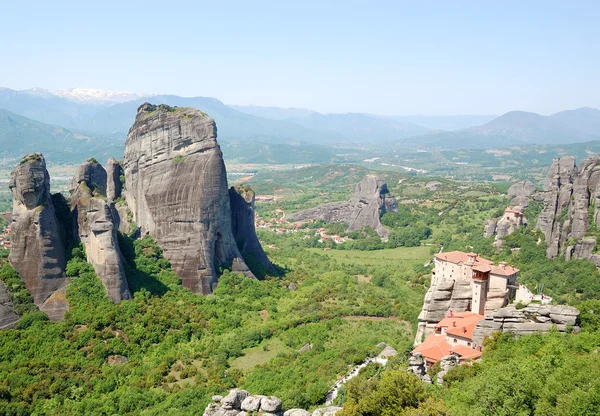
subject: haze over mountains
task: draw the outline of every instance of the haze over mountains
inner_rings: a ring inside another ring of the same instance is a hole
[[[329,161],[333,155],[332,148],[359,148],[364,145],[405,146],[413,149],[420,148],[456,149],[538,144],[570,144],[600,139],[600,109],[586,108],[564,111],[548,116],[520,111],[512,111],[498,117],[490,115],[424,116],[383,116],[358,113],[336,114],[322,114],[308,109],[227,105],[213,97],[182,97],[174,95],[151,95],[80,88],[57,91],[53,93],[41,88],[19,91],[0,87],[0,135],[3,145],[2,156],[9,157],[14,152],[28,151],[37,146],[47,154],[54,143],[64,143],[55,153],[66,153],[66,157],[54,157],[54,161],[78,156],[78,149],[87,146],[88,152],[109,146],[122,150],[124,138],[134,119],[138,107],[145,101],[197,108],[214,118],[219,129],[219,140],[225,147],[230,146],[233,153],[240,153],[238,144],[253,146],[260,159],[272,152],[288,153],[292,164],[295,155],[310,154],[309,161],[320,153]],[[23,138],[27,143],[7,143],[16,138]],[[280,159],[267,159],[282,164]],[[297,163],[305,163],[301,157]]]

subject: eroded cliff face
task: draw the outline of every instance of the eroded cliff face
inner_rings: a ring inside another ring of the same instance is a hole
[[[3,282],[0,281],[0,330],[5,329],[12,328],[16,323],[20,319],[18,315],[15,311],[9,295]]]
[[[348,224],[348,231],[354,231],[369,227],[375,229],[382,238],[388,238],[389,230],[381,224],[380,219],[383,214],[388,211],[395,212],[397,208],[396,201],[389,193],[384,179],[376,176],[368,175],[361,182],[357,184],[352,198],[348,201],[336,202],[324,204],[317,207],[300,211],[286,216],[289,221],[302,221],[320,219],[330,222],[339,222]]]
[[[217,266],[231,267],[233,271],[254,277],[243,260],[232,233],[232,216],[224,162],[220,148],[216,140],[217,132],[214,120],[198,110],[187,108],[175,108],[162,105],[154,106],[146,103],[139,107],[135,122],[129,132],[125,148],[124,169],[126,181],[125,197],[142,234],[150,234],[155,238],[177,274],[181,277],[184,286],[195,292],[211,293],[218,279]]]
[[[85,246],[88,261],[92,264],[96,273],[101,280],[107,291],[108,297],[115,303],[131,298],[123,263],[124,261],[118,244],[117,233],[119,219],[114,217],[115,212],[105,200],[107,188],[107,174],[105,170],[98,162],[90,160],[79,167],[72,182],[71,208],[75,222],[76,235]]]
[[[536,333],[545,333],[551,330],[557,330],[560,332],[565,332],[570,331],[579,332],[579,318],[580,312],[575,307],[564,305],[546,305],[530,304],[521,310],[512,305],[499,309],[488,315],[485,319],[478,322],[473,332],[473,343],[477,346],[482,345],[485,337],[491,335],[497,331],[507,332],[519,335],[528,335]]]
[[[434,331],[435,325],[441,321],[451,310],[458,312],[467,311],[471,305],[472,299],[472,280],[461,274],[457,274],[455,278],[442,278],[434,273],[428,290],[425,295],[423,307],[418,317],[418,324],[417,333],[415,337],[415,345],[420,344],[425,337]]]
[[[244,256],[249,255],[262,265],[267,273],[274,274],[277,272],[266,255],[257,237],[255,229],[254,207],[255,201],[255,194],[253,190],[247,186],[232,186],[229,190],[232,218],[232,229],[234,238],[239,249]]]
[[[11,228],[11,249],[9,261],[21,276],[37,307],[53,320],[60,320],[68,309],[65,293],[67,278],[65,274],[65,249],[59,225],[50,193],[50,179],[43,156],[37,152],[25,156],[21,162],[11,174],[9,185],[13,199],[13,212]]]
[[[538,218],[537,226],[544,234],[547,245],[547,257],[552,258],[568,251],[567,257],[571,256],[575,247],[567,248],[564,244],[570,239],[581,240],[590,229],[591,224],[590,219],[597,225],[596,221],[600,216],[600,158],[586,158],[577,168],[574,157],[564,157],[554,161],[549,170],[544,185],[544,191],[537,196],[544,201],[544,207]]]

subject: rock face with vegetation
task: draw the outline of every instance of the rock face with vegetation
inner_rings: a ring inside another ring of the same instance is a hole
[[[208,405],[204,411],[203,416],[248,416],[252,415],[263,416],[333,416],[343,408],[332,406],[317,409],[312,413],[302,409],[291,409],[284,412],[282,408],[282,401],[278,398],[273,396],[251,395],[246,390],[236,389],[232,389],[226,397],[218,396],[213,396],[213,402]]]
[[[476,345],[482,345],[484,338],[497,331],[507,332],[519,335],[526,335],[539,332],[544,333],[549,331],[554,328],[561,332],[565,332],[569,330],[578,331],[579,317],[579,311],[575,307],[564,305],[541,305],[532,303],[518,310],[514,305],[501,308],[489,315],[485,319],[478,322],[473,332],[473,343]]]
[[[232,186],[229,190],[232,218],[232,229],[234,238],[239,249],[244,257],[249,257],[261,265],[265,272],[272,274],[276,273],[275,269],[269,260],[262,247],[256,234],[255,227],[254,207],[255,201],[255,194],[253,190],[247,186]]]
[[[397,208],[395,197],[390,196],[384,178],[368,175],[361,182],[357,184],[352,197],[349,201],[336,202],[324,204],[317,207],[304,210],[291,214],[286,217],[289,221],[302,221],[320,219],[330,222],[344,223],[348,225],[348,231],[356,231],[368,227],[375,229],[381,238],[388,238],[389,230],[380,223],[380,217],[388,211],[395,212]]]
[[[211,293],[217,281],[219,267],[224,266],[250,277],[254,277],[244,261],[237,246],[232,232],[230,199],[222,153],[216,140],[217,132],[214,120],[200,111],[189,108],[176,108],[163,105],[157,106],[146,103],[139,107],[134,125],[130,129],[125,147],[124,168],[126,183],[125,197],[142,235],[149,234],[154,237],[172,264],[174,270],[182,279],[183,286],[195,292]]]
[[[71,198],[71,207],[73,214],[76,236],[84,244],[88,261],[93,265],[95,271],[106,289],[109,298],[116,303],[122,300],[131,298],[123,263],[124,261],[118,244],[117,233],[119,221],[114,216],[115,212],[106,200],[107,184],[107,172],[96,160],[90,160],[79,167],[72,182],[73,188]]]
[[[20,275],[36,306],[54,320],[60,320],[68,309],[65,293],[67,278],[65,274],[65,249],[61,231],[50,192],[50,179],[43,156],[39,153],[33,153],[25,156],[12,173],[9,184],[13,200],[13,216],[11,228],[11,249],[9,261]]]
[[[576,247],[567,248],[566,243],[582,239],[589,231],[596,228],[600,213],[600,158],[586,158],[577,168],[574,157],[568,156],[554,161],[548,172],[541,195],[544,203],[544,207],[538,218],[537,226],[544,234],[547,245],[547,254],[548,258],[554,258],[566,251],[572,252]]]
[[[19,319],[18,315],[15,311],[9,295],[3,282],[0,282],[0,330],[10,328],[14,326]]]

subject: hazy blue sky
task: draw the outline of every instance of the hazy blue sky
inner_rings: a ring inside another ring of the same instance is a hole
[[[79,86],[140,92],[211,96],[228,103],[303,107],[325,112],[365,112],[385,114],[497,114],[516,109],[546,113],[584,106],[600,107],[600,1],[405,1],[211,1],[10,1],[0,0],[0,86],[22,89],[39,86],[54,90]]]

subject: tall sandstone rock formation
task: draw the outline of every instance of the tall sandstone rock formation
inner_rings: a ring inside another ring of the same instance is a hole
[[[255,192],[246,185],[243,186],[233,186],[229,189],[232,217],[232,229],[235,241],[239,249],[244,256],[249,255],[263,266],[266,272],[274,275],[276,271],[266,255],[256,235],[255,228],[254,208],[255,200]]]
[[[589,230],[592,225],[597,224],[600,217],[600,158],[585,158],[578,168],[573,157],[568,156],[554,161],[549,170],[544,185],[544,191],[535,197],[544,201],[544,207],[538,218],[537,226],[544,234],[547,245],[547,256],[552,259],[560,254],[565,253],[567,257],[588,258],[595,260],[590,252],[588,257],[576,253],[587,253],[587,248],[565,247],[565,243],[570,239],[581,240]]]
[[[96,160],[89,160],[78,168],[72,182],[71,208],[73,212],[77,237],[85,245],[87,260],[91,263],[106,289],[109,298],[116,303],[122,300],[131,298],[124,267],[124,260],[119,247],[117,236],[117,232],[119,221],[115,216],[115,211],[105,199],[107,190],[107,172]]]
[[[139,107],[135,122],[129,132],[125,147],[124,169],[126,180],[125,197],[142,234],[150,234],[157,240],[185,287],[195,292],[211,293],[218,278],[217,270],[219,266],[231,267],[233,271],[254,277],[241,256],[232,233],[232,216],[224,162],[220,148],[216,140],[217,132],[214,120],[196,109],[168,107],[164,105],[156,106],[146,103]]]
[[[50,192],[50,179],[43,156],[37,152],[25,156],[12,173],[9,184],[13,200],[13,213],[11,229],[11,249],[9,261],[21,276],[37,307],[53,320],[60,320],[68,309],[65,291],[67,280],[65,273],[65,250],[63,238],[64,232],[60,230]]]
[[[388,238],[389,230],[381,224],[380,219],[383,214],[388,211],[395,212],[397,207],[395,198],[391,197],[384,179],[376,176],[369,175],[357,184],[352,197],[349,201],[336,202],[324,204],[317,207],[304,210],[291,214],[286,217],[289,221],[300,221],[320,219],[330,222],[336,222],[348,224],[348,231],[356,231],[368,227],[375,229],[381,238]]]

